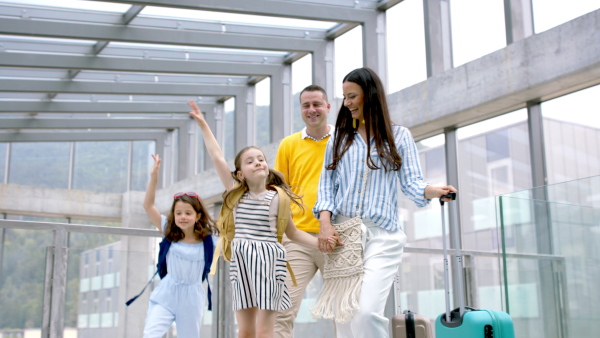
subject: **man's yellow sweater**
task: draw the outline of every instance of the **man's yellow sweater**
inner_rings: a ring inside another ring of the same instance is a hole
[[[285,177],[287,183],[291,185],[292,190],[299,195],[303,196],[302,200],[305,206],[304,211],[292,202],[291,205],[293,220],[297,228],[307,232],[318,233],[320,228],[319,221],[313,216],[312,209],[316,203],[319,180],[323,164],[325,151],[327,142],[330,136],[325,137],[318,142],[309,137],[303,138],[303,132],[301,131],[284,138],[280,143],[275,164],[275,170],[280,171]]]

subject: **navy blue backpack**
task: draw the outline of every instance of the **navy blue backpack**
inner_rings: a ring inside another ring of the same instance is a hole
[[[138,297],[142,295],[145,290],[152,282],[157,273],[162,280],[168,273],[166,257],[172,242],[164,237],[163,238],[159,245],[159,253],[158,257],[157,270],[150,279],[150,280],[144,287],[140,293],[126,302],[126,306],[128,306],[135,301]],[[202,275],[202,281],[207,280],[208,290],[208,310],[212,310],[212,293],[207,278],[212,263],[214,251],[214,243],[211,235],[207,235],[204,239],[204,253],[205,263]]]

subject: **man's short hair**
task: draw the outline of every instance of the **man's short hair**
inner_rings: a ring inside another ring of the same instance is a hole
[[[326,91],[321,87],[317,85],[313,84],[306,87],[301,91],[300,96],[305,92],[309,92],[318,91],[322,93],[324,98],[327,103],[328,101],[328,99]]]

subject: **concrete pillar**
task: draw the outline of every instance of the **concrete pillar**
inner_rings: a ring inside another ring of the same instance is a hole
[[[505,14],[505,24],[507,45],[525,38],[534,34],[533,18],[532,5],[531,0],[504,0]]]
[[[377,73],[385,86],[387,86],[387,64],[386,60],[387,54],[386,48],[385,21],[385,12],[377,11],[367,19],[365,21],[362,28],[363,34],[363,62],[364,66],[371,68]]]
[[[430,77],[434,76],[452,68],[453,64],[452,53],[451,30],[450,9],[449,0],[423,0],[424,14],[427,67],[427,76]]]
[[[235,148],[234,154],[238,152],[246,146],[254,144],[255,136],[255,92],[255,84],[249,84],[245,95],[237,96],[235,102],[235,124],[234,128],[235,132],[235,142],[234,140]]]
[[[294,112],[293,110],[292,73],[291,64],[284,64],[282,70],[282,102],[281,101],[283,110],[279,111],[271,108],[272,123],[271,141],[270,143],[276,142],[291,134],[293,127],[293,116]],[[281,130],[281,133],[276,133],[275,130]],[[281,123],[280,128],[277,128],[277,124]],[[271,100],[271,107],[273,107],[273,100]],[[270,86],[274,86],[272,82]]]
[[[334,125],[339,108],[334,100],[335,96],[335,85],[342,86],[333,82],[335,81],[334,74],[334,57],[335,55],[334,40],[328,40],[323,43],[322,48],[317,49],[313,55],[312,64],[313,79],[312,83],[320,86],[326,90],[330,104],[331,102],[331,108],[328,120],[328,123]]]
[[[178,181],[192,177],[195,173],[197,158],[197,146],[196,136],[198,127],[194,120],[190,119],[180,125],[179,132],[178,145],[177,149],[178,155],[177,166],[176,166]]]
[[[225,113],[224,102],[220,102],[216,104],[214,109],[212,113],[209,112],[205,114],[205,118],[209,126],[221,148],[224,149],[225,140],[224,131],[224,123]],[[204,167],[199,171],[207,170],[214,167],[212,160],[209,155],[205,147],[204,150]],[[200,131],[198,131],[198,137],[199,139],[203,138]],[[204,142],[202,142],[203,148],[204,146]],[[236,99],[237,102],[237,96]]]
[[[149,268],[154,265],[153,238],[132,236],[122,236],[121,240],[119,293],[118,324],[118,337],[142,337],[144,325],[148,307],[148,300],[153,288],[148,288],[142,296],[129,306],[124,305],[126,301],[139,293],[149,280]],[[123,194],[122,211],[122,226],[130,228],[142,228],[149,229],[153,228],[142,206],[144,196],[144,192],[127,192]]]

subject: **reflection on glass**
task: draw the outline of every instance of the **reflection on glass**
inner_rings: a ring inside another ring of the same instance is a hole
[[[407,246],[433,248],[441,248],[442,244],[441,239],[441,223],[440,212],[438,203],[432,203],[428,206],[420,209],[400,192],[400,210],[399,214],[400,218],[401,226],[408,238]],[[416,143],[419,154],[419,158],[424,179],[428,183],[434,185],[446,185],[445,155],[444,146],[445,143],[443,135],[439,135],[420,141]]]
[[[461,214],[461,226],[463,238],[463,248],[468,249],[488,251],[498,251],[498,240],[496,232],[495,196],[509,192],[530,188],[532,184],[531,173],[527,119],[526,109],[521,110],[461,128],[457,130],[459,167],[459,187]]]
[[[497,50],[506,46],[505,24],[504,11],[504,1],[500,0],[489,0],[485,1],[475,0],[452,0],[450,4],[451,14],[452,47],[453,53],[453,63],[455,68],[461,65]]]
[[[504,232],[506,252],[512,254],[527,254],[523,257],[507,256],[506,261],[509,310],[515,324],[515,332],[520,332],[521,337],[595,337],[600,327],[599,303],[600,295],[596,284],[600,276],[598,257],[600,252],[597,244],[600,240],[600,197],[600,175],[588,178],[550,185],[500,196],[498,200],[498,208],[500,223]],[[528,218],[515,218],[524,213]]]
[[[399,3],[386,11],[386,25],[387,51],[388,85],[387,92],[390,94],[417,83],[426,80],[427,76],[423,2],[419,0],[407,0]]]
[[[70,153],[70,143],[66,142],[33,142],[29,143],[12,143],[10,153],[8,183],[31,186],[68,189]]]
[[[597,103],[600,95],[600,85],[592,87],[541,103],[541,107],[543,119],[545,156],[547,169],[548,183],[553,184],[587,177],[600,174],[600,116]]]
[[[126,191],[128,168],[130,142],[124,141],[105,141],[103,142],[77,142],[75,145],[75,153],[73,179],[73,189],[85,190],[97,192],[120,193]]]

